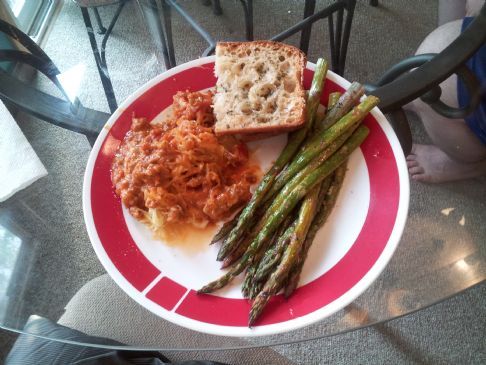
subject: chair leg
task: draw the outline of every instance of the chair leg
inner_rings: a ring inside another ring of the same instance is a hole
[[[167,2],[163,0],[162,2],[163,22],[165,36],[167,47],[168,54],[171,67],[175,67],[176,65],[175,54],[174,49],[172,32],[171,7]]]
[[[244,12],[245,20],[246,39],[251,42],[254,38],[253,31],[253,0],[240,0],[241,5],[242,4]]]
[[[344,9],[340,9],[337,13],[336,30],[336,58],[337,62],[335,71],[339,74],[342,75],[340,62],[341,49],[342,41],[343,27]]]
[[[220,0],[212,0],[213,6],[213,11],[214,15],[221,15],[223,12],[221,7]]]
[[[405,113],[402,108],[400,108],[388,114],[390,123],[398,138],[403,151],[405,156],[409,154],[412,148],[412,140],[413,142],[411,131],[410,124]]]
[[[102,22],[98,9],[95,6],[93,9],[98,26],[99,30],[98,29],[98,34],[105,34],[107,30],[103,25]]]
[[[331,57],[331,67],[332,71],[336,72],[338,67],[337,66],[338,62],[336,56],[337,55],[336,50],[335,36],[334,25],[334,13],[331,13],[328,18],[329,40],[330,49]]]
[[[86,137],[91,147],[93,147],[96,141],[98,135],[90,134],[85,134]]]
[[[334,14],[332,14],[328,17],[331,55],[331,69],[340,75],[344,75],[345,64],[351,28],[356,0],[347,0],[346,7],[338,10],[336,15],[336,24],[334,24]],[[346,18],[344,21],[344,9],[346,9]]]
[[[330,14],[328,19],[329,31],[330,42],[331,64],[331,70],[339,74],[340,74],[340,64],[341,42],[343,18],[343,9],[338,10],[336,18],[334,13]]]
[[[356,6],[356,0],[348,0],[347,7],[347,12],[344,27],[339,58],[340,73],[338,74],[343,75],[344,73],[345,65],[347,53],[348,46],[354,14],[355,4]]]
[[[310,24],[304,28],[301,33],[300,45],[300,49],[305,53],[309,52],[308,51],[309,44],[311,33],[312,28],[312,24]],[[316,2],[315,0],[307,0],[305,1],[304,10],[304,15],[303,17],[304,19],[314,14],[315,10]]]
[[[117,108],[117,104],[114,93],[113,87],[106,66],[103,66],[94,33],[92,30],[92,25],[90,17],[87,8],[81,7],[81,10],[83,18],[87,31],[93,53],[100,77],[105,93],[110,110],[113,113]]]
[[[155,0],[147,0],[141,8],[144,15],[147,28],[152,37],[155,44],[159,52],[163,58],[165,67],[167,70],[173,67],[171,62],[171,58],[169,55],[164,28],[160,19],[159,9],[158,8]],[[165,1],[162,0],[164,5]]]
[[[378,0],[370,0],[370,5],[375,7],[379,5],[379,4]]]
[[[121,1],[109,26],[105,33],[105,34],[102,40],[101,49],[101,60],[104,67],[107,68],[106,59],[105,54],[106,44],[111,33],[115,25],[122,10],[126,3],[126,1],[124,0],[122,1]]]

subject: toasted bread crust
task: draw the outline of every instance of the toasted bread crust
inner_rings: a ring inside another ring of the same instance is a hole
[[[215,127],[215,131],[217,135],[234,134],[277,133],[290,131],[299,128],[305,121],[305,91],[303,87],[303,76],[306,60],[304,53],[296,47],[272,41],[256,41],[252,42],[221,42],[217,44],[216,51],[217,58],[215,72],[218,77],[217,91],[215,97],[215,112],[217,121]],[[252,87],[247,91],[243,88],[235,87],[235,83],[239,85],[240,80],[244,80],[254,74],[263,63],[264,70],[256,81],[252,79],[250,83]],[[271,89],[270,97],[254,97],[254,87],[260,87],[256,92],[261,91],[263,86]],[[256,98],[256,106],[263,104],[263,111],[253,107]],[[240,111],[237,107],[247,107],[246,113]],[[236,65],[241,68],[235,70]]]
[[[256,134],[267,134],[273,136],[286,132],[290,132],[300,128],[304,122],[300,122],[299,124],[290,124],[282,126],[255,127],[255,128],[248,127],[237,129],[231,129],[219,130],[219,131],[215,129],[215,134],[219,136],[225,135],[242,134],[240,135],[249,134],[253,136]],[[303,118],[305,120],[305,114]]]

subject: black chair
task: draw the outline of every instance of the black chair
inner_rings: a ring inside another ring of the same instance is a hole
[[[64,97],[63,99],[48,94],[17,78],[3,68],[0,68],[0,99],[7,105],[21,110],[56,125],[78,133],[84,134],[92,145],[111,114],[97,111],[84,107],[78,99],[71,100],[59,81],[58,77],[61,73],[52,61],[38,45],[28,36],[12,25],[0,19],[0,32],[6,35],[23,46],[27,50],[7,49],[0,49],[0,63],[19,63],[28,65],[45,75],[60,91]]]

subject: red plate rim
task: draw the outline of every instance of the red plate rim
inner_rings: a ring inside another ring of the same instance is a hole
[[[285,301],[281,295],[273,299],[261,320],[251,329],[246,326],[249,304],[247,300],[225,298],[214,295],[197,295],[193,289],[188,289],[166,277],[145,257],[131,237],[124,219],[120,201],[113,192],[110,177],[110,166],[114,153],[129,127],[133,113],[151,119],[172,102],[172,97],[177,90],[199,90],[214,86],[215,80],[213,73],[214,55],[189,62],[171,69],[150,81],[133,93],[115,112],[106,124],[91,151],[85,173],[83,189],[83,208],[86,227],[95,252],[108,273],[122,289],[141,305],[163,318],[188,328],[206,333],[229,336],[250,336],[269,335],[296,329],[311,324],[332,314],[353,301],[374,281],[386,266],[397,246],[405,225],[409,200],[409,183],[405,160],[398,141],[390,125],[378,108],[374,108],[365,121],[371,132],[361,149],[367,165],[370,179],[370,204],[366,220],[358,237],[351,248],[339,262],[317,279],[299,288],[293,296]],[[348,87],[350,83],[329,70],[322,100],[332,91],[340,91]],[[305,87],[309,87],[315,65],[308,62],[305,74]],[[229,304],[231,309],[231,315],[222,315]],[[153,102],[155,93],[158,102]]]

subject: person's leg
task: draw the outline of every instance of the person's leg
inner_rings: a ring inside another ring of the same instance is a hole
[[[439,0],[438,7],[438,26],[442,25],[454,20],[463,18],[466,14],[466,0]]]
[[[436,113],[426,104],[419,99],[413,101],[413,109],[421,118],[425,128],[434,145],[414,145],[411,153],[407,158],[410,175],[415,180],[426,182],[440,182],[456,180],[478,176],[486,173],[486,147],[470,129],[464,120],[445,118]],[[417,54],[430,53],[439,53],[453,41],[460,33],[462,20],[457,20],[440,26],[425,39],[417,51]],[[442,94],[442,100],[447,104],[454,107],[458,107],[457,94],[457,76],[453,75],[441,84]]]
[[[449,22],[459,19],[461,19],[466,16],[469,17],[476,16],[479,12],[481,8],[484,4],[485,0],[439,0],[438,7],[438,25],[440,26]]]
[[[485,0],[467,0],[466,5],[465,12],[466,17],[472,17],[478,15],[482,7],[485,3]]]

